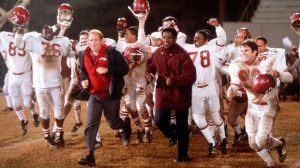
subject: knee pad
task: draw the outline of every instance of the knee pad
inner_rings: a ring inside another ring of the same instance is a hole
[[[223,118],[222,120],[221,118],[218,111],[214,111],[216,112],[212,112],[211,115],[211,119],[216,126],[220,126],[223,122]]]
[[[139,86],[136,90],[136,102],[139,103],[144,103],[146,99],[146,92],[144,88],[140,87]]]
[[[193,119],[198,127],[201,129],[207,126],[208,124],[206,119],[205,116],[201,115],[197,115],[193,114]]]
[[[263,149],[267,147],[267,139],[268,139],[266,135],[257,134],[255,138],[256,144],[257,144],[259,148]]]
[[[59,112],[54,113],[54,118],[60,120],[65,118],[65,115],[62,110],[59,114]]]
[[[250,148],[256,150],[254,149],[259,149],[259,148],[256,143],[255,137],[252,133],[251,136],[249,133],[248,135],[248,141]]]
[[[50,107],[48,106],[41,107],[40,105],[39,110],[39,114],[42,119],[46,120],[50,118]]]
[[[136,102],[137,112],[141,115],[142,115],[147,111],[146,108],[145,104],[137,103]]]

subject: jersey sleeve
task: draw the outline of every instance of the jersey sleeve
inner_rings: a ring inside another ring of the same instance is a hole
[[[105,44],[107,44],[113,47],[116,47],[116,43],[115,40],[114,40],[110,38],[104,38],[105,42]]]
[[[65,37],[61,38],[63,39],[63,42],[61,50],[62,52],[62,56],[70,56],[71,44],[70,40],[68,39],[70,38]]]
[[[226,35],[225,31],[224,30],[221,26],[217,26],[216,29],[217,38],[216,39],[216,45],[222,47],[224,47],[226,43],[227,38]]]
[[[230,75],[230,79],[231,79],[230,85],[235,93],[237,92],[237,91],[240,87],[240,80],[238,74],[239,70],[238,65],[234,60],[229,66],[228,69]]]

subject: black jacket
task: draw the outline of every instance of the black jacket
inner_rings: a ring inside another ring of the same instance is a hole
[[[128,73],[129,69],[129,67],[124,58],[119,51],[116,50],[115,47],[108,47],[106,51],[106,56],[108,64],[108,75],[112,76],[109,88],[109,92],[112,97],[120,99],[122,95],[122,90],[125,84],[124,79],[123,77]],[[81,81],[88,79],[90,84],[91,83],[86,69],[84,65],[84,51],[80,51],[78,55],[81,72]]]

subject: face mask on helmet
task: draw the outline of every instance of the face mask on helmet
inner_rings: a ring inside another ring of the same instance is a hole
[[[290,18],[290,23],[291,27],[297,34],[298,35],[300,36],[300,13],[297,13],[293,14]]]
[[[28,11],[25,7],[19,6],[16,7],[12,10],[11,15],[12,20],[15,27],[23,29],[27,28],[28,24],[29,24],[30,16],[29,12]]]
[[[149,3],[147,0],[134,0],[133,5],[133,10],[135,14],[145,14],[150,10]]]
[[[62,24],[68,26],[69,28],[71,24],[73,19],[73,11],[72,7],[68,4],[61,4],[58,9],[57,19],[57,23],[60,25]]]
[[[241,29],[237,30],[237,32],[236,36],[244,36],[244,40],[249,39],[251,39],[251,34],[249,30],[249,29],[242,27],[244,28],[239,28]]]
[[[117,22],[117,30],[120,31],[125,30],[126,29],[128,24],[126,18],[122,17],[123,18],[119,18]]]
[[[162,31],[166,28],[174,28],[177,32],[178,33],[180,31],[177,25],[177,19],[175,17],[171,16],[168,16],[164,18],[162,22],[162,26],[158,28],[160,29],[157,30]]]

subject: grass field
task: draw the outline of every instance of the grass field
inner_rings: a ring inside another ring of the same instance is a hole
[[[229,127],[229,147],[227,155],[221,155],[220,150],[217,150],[217,158],[206,158],[207,150],[207,143],[202,135],[193,135],[190,140],[189,149],[189,155],[194,161],[187,163],[173,163],[173,160],[177,153],[177,146],[169,147],[167,139],[163,137],[159,130],[153,130],[153,141],[149,144],[144,143],[140,144],[136,144],[136,132],[135,127],[132,122],[133,133],[131,137],[131,144],[123,147],[121,139],[114,138],[114,131],[109,128],[103,116],[100,129],[103,142],[103,147],[95,149],[96,167],[150,167],[157,168],[180,167],[207,167],[234,168],[238,167],[243,168],[256,168],[265,167],[264,163],[257,155],[254,151],[249,148],[247,142],[242,142],[238,148],[232,148],[230,145],[233,135],[233,130]],[[84,125],[75,133],[70,132],[75,122],[75,117],[73,112],[66,118],[64,127],[66,144],[64,148],[51,149],[43,138],[43,134],[41,126],[36,128],[32,125],[33,120],[28,110],[25,110],[26,115],[29,120],[28,131],[25,136],[21,136],[21,126],[15,112],[0,112],[0,168],[7,168],[67,168],[84,167],[77,164],[78,159],[87,154],[83,135]],[[288,101],[289,102],[280,102],[281,110],[278,114],[275,122],[273,136],[275,137],[282,136],[286,138],[288,156],[284,163],[278,163],[277,154],[274,149],[271,153],[276,162],[277,167],[287,168],[292,167],[300,167],[300,103]],[[82,117],[85,126],[86,120],[86,104],[82,102]],[[1,110],[6,106],[5,99],[1,94],[0,98]],[[53,117],[50,122],[53,123]]]

